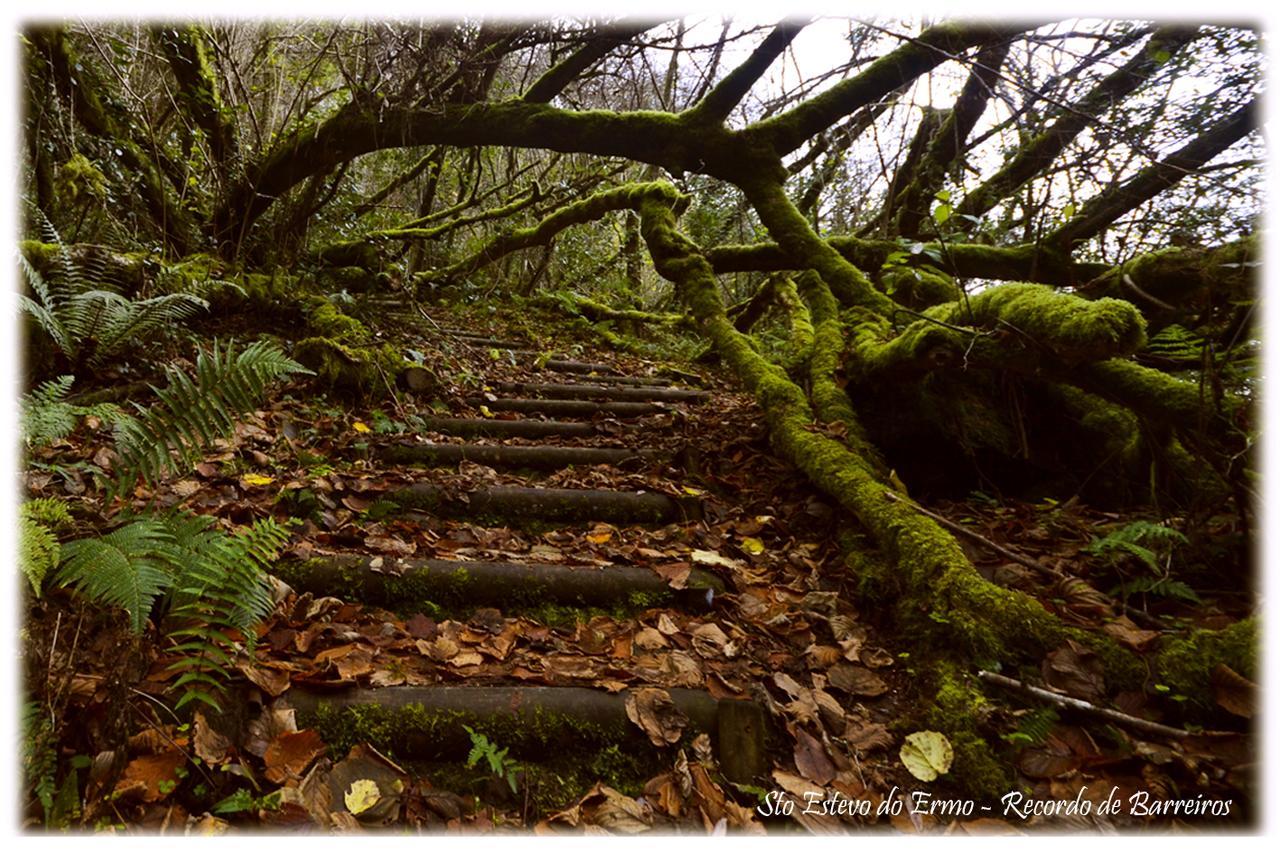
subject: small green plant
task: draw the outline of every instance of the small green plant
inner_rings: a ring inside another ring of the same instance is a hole
[[[29,448],[41,447],[62,438],[75,430],[82,418],[96,417],[107,423],[113,423],[124,415],[117,405],[107,403],[88,406],[83,406],[68,402],[66,398],[74,382],[74,376],[67,374],[43,383],[27,394],[20,400],[21,418],[21,431],[24,443]]]
[[[40,226],[43,238],[58,247],[47,275],[42,275],[23,256],[19,256],[19,265],[35,298],[23,294],[19,296],[21,309],[35,320],[75,368],[96,368],[144,340],[208,308],[208,303],[200,297],[185,293],[168,294],[140,300],[132,300],[118,293],[101,269],[82,269],[73,259],[70,252],[50,222],[40,213]]]
[[[220,709],[214,695],[229,675],[233,631],[243,635],[245,645],[251,648],[254,636],[249,629],[271,609],[273,600],[264,574],[289,537],[288,528],[267,518],[232,534],[219,530],[213,518],[183,512],[136,517],[103,536],[78,539],[61,545],[62,560],[54,580],[74,588],[91,600],[126,610],[134,633],[141,634],[157,601],[167,593],[167,605],[155,622],[165,624],[169,652],[178,656],[172,667],[183,670],[174,686],[186,689],[176,707],[198,700]]]
[[[61,551],[56,533],[71,528],[72,520],[66,503],[53,497],[26,501],[19,509],[19,567],[30,583],[36,596],[40,596],[44,578],[61,561]]]
[[[1083,552],[1101,558],[1118,571],[1123,572],[1124,565],[1136,562],[1147,574],[1126,578],[1111,591],[1111,595],[1126,599],[1135,594],[1147,594],[1199,603],[1201,599],[1189,585],[1170,576],[1170,562],[1177,546],[1187,543],[1187,538],[1179,531],[1161,524],[1139,519],[1094,540]]]
[[[1037,709],[1032,710],[1021,716],[1017,729],[1000,737],[1004,740],[1016,746],[1029,746],[1043,743],[1048,737],[1059,719],[1057,712],[1051,705]]]
[[[154,482],[175,463],[191,465],[198,461],[206,446],[231,432],[238,417],[254,409],[270,383],[294,373],[311,373],[270,343],[256,342],[237,352],[232,344],[221,348],[216,341],[211,352],[198,354],[194,379],[175,367],[167,370],[168,386],[156,391],[159,401],[137,416],[124,416],[117,422],[117,491],[125,491],[139,480]]]
[[[513,793],[518,791],[517,776],[521,769],[520,764],[506,757],[510,748],[500,748],[484,734],[477,732],[468,726],[463,725],[471,740],[472,746],[465,763],[468,770],[478,766],[482,760],[487,764],[491,774],[499,779],[505,780]]]
[[[244,788],[240,788],[234,793],[215,804],[211,809],[214,814],[221,815],[232,814],[240,812],[265,810],[272,811],[279,810],[281,803],[281,793],[277,791],[258,797],[254,796],[250,791]]]

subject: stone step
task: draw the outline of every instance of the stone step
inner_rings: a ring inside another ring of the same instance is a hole
[[[529,686],[448,686],[356,687],[329,693],[313,688],[292,687],[284,697],[296,711],[299,727],[317,727],[324,736],[344,731],[401,760],[462,760],[473,745],[465,726],[510,749],[515,756],[536,757],[617,745],[633,750],[655,750],[643,731],[629,720],[626,706],[633,688],[614,693],[587,687]],[[711,735],[721,770],[730,781],[749,784],[768,772],[765,750],[767,723],[763,706],[751,700],[717,699],[703,690],[669,688],[670,700],[688,720],[686,731]]]
[[[657,387],[624,387],[584,384],[498,382],[493,385],[500,391],[530,395],[536,395],[558,400],[590,400],[597,399],[625,401],[703,402],[711,397],[710,392],[665,386]]]
[[[658,493],[604,490],[495,486],[462,493],[453,493],[435,484],[419,483],[386,493],[386,497],[404,508],[447,518],[491,518],[517,521],[530,519],[566,522],[606,522],[622,524],[663,524],[701,519],[701,502],[691,496],[674,497]]]
[[[402,464],[455,465],[465,460],[497,468],[553,470],[574,466],[619,465],[629,462],[658,460],[665,455],[655,449],[630,449],[551,446],[521,446],[417,442],[379,446],[374,454],[385,462]]]
[[[633,417],[671,411],[665,404],[653,402],[607,401],[540,399],[502,398],[491,400],[479,397],[467,397],[466,404],[477,408],[484,406],[493,411],[505,411],[529,413],[540,413],[553,416],[590,418],[600,414]]]
[[[609,607],[641,600],[646,607],[699,600],[704,610],[726,587],[718,576],[700,569],[691,569],[683,590],[675,592],[663,577],[645,567],[622,565],[603,567],[526,563],[401,558],[358,554],[316,555],[304,560],[289,559],[278,561],[272,573],[300,592],[363,602],[402,611],[428,602],[447,607],[491,605],[514,609],[545,604]]]

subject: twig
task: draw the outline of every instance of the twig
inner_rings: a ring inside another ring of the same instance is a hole
[[[1067,579],[1069,575],[1008,549],[973,531],[932,512],[916,503],[890,492],[885,492],[886,496],[891,500],[906,503],[914,509],[932,519],[951,532],[964,536],[1009,560],[1060,581]],[[1140,625],[1153,629],[1163,629],[1168,628],[1160,618],[1143,610],[1114,600],[1112,604]]]
[[[965,536],[1005,558],[1028,568],[1057,579],[1064,579],[1066,574],[1012,551],[971,530],[925,508],[916,503],[886,490],[885,496],[893,501],[905,503],[922,514],[930,518],[951,532]]]
[[[1232,732],[1208,731],[1196,733],[1147,720],[1115,710],[1101,707],[1082,699],[1040,688],[990,671],[980,670],[977,676],[984,682],[1012,690],[1049,702],[1058,707],[1070,709],[1107,720],[1137,730],[1164,737],[1182,739],[1197,735],[1210,736],[1240,735]]]

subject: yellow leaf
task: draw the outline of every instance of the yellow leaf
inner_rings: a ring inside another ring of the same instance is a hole
[[[360,421],[353,422],[353,429],[359,433],[367,433],[371,432],[371,427]]]
[[[911,774],[919,780],[929,782],[948,771],[953,761],[953,749],[948,739],[940,733],[933,731],[918,731],[907,736],[900,750],[900,759]]]
[[[490,418],[494,417],[493,413],[486,405],[481,405],[479,408],[481,414],[485,417]]]
[[[251,486],[265,486],[271,484],[274,479],[269,476],[258,474],[245,474],[241,480],[245,484]]]
[[[764,543],[760,539],[752,537],[743,537],[741,544],[744,550],[753,555],[759,555],[765,551]]]
[[[705,491],[694,487],[684,486],[682,488],[685,493],[692,496],[701,496],[706,494]]]
[[[585,535],[589,542],[597,544],[602,544],[608,542],[612,537],[612,532],[608,530],[604,530],[600,531],[594,531]]]
[[[348,811],[353,815],[358,815],[366,811],[375,805],[382,795],[376,782],[370,779],[359,779],[354,781],[344,795],[344,803]]]

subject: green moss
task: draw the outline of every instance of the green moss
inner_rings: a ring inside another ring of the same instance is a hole
[[[1012,283],[989,288],[967,299],[937,306],[925,312],[928,317],[947,323],[997,331],[1020,339],[1030,349],[1043,348],[1067,364],[1091,362],[1134,353],[1146,344],[1145,320],[1132,304],[1121,300],[1107,299],[1091,301],[1038,284]]]
[[[997,798],[1010,788],[1011,776],[995,755],[980,731],[984,725],[991,705],[972,677],[950,662],[941,662],[935,668],[932,675],[935,682],[933,691],[934,703],[925,717],[927,725],[947,736],[953,747],[955,758],[950,776],[963,784],[965,790],[986,798]]]
[[[1219,664],[1223,664],[1248,679],[1255,679],[1260,641],[1258,619],[1250,617],[1221,630],[1196,630],[1185,638],[1166,642],[1157,656],[1156,668],[1159,679],[1176,693],[1186,696],[1205,708],[1214,706],[1212,679],[1212,673]]]
[[[58,168],[55,180],[55,187],[62,202],[70,208],[106,199],[108,191],[107,177],[84,155],[77,152]]]
[[[317,251],[316,258],[323,265],[337,268],[362,267],[368,274],[381,269],[382,261],[380,251],[375,244],[362,240],[352,240],[329,245]]]
[[[317,381],[331,389],[349,395],[364,396],[390,394],[390,387],[404,363],[396,348],[389,343],[375,347],[349,347],[331,338],[310,337],[295,344],[294,358],[317,375]]]
[[[953,278],[932,267],[913,267],[895,266],[880,273],[879,280],[882,290],[896,301],[909,308],[918,310],[958,300],[961,295]]]

